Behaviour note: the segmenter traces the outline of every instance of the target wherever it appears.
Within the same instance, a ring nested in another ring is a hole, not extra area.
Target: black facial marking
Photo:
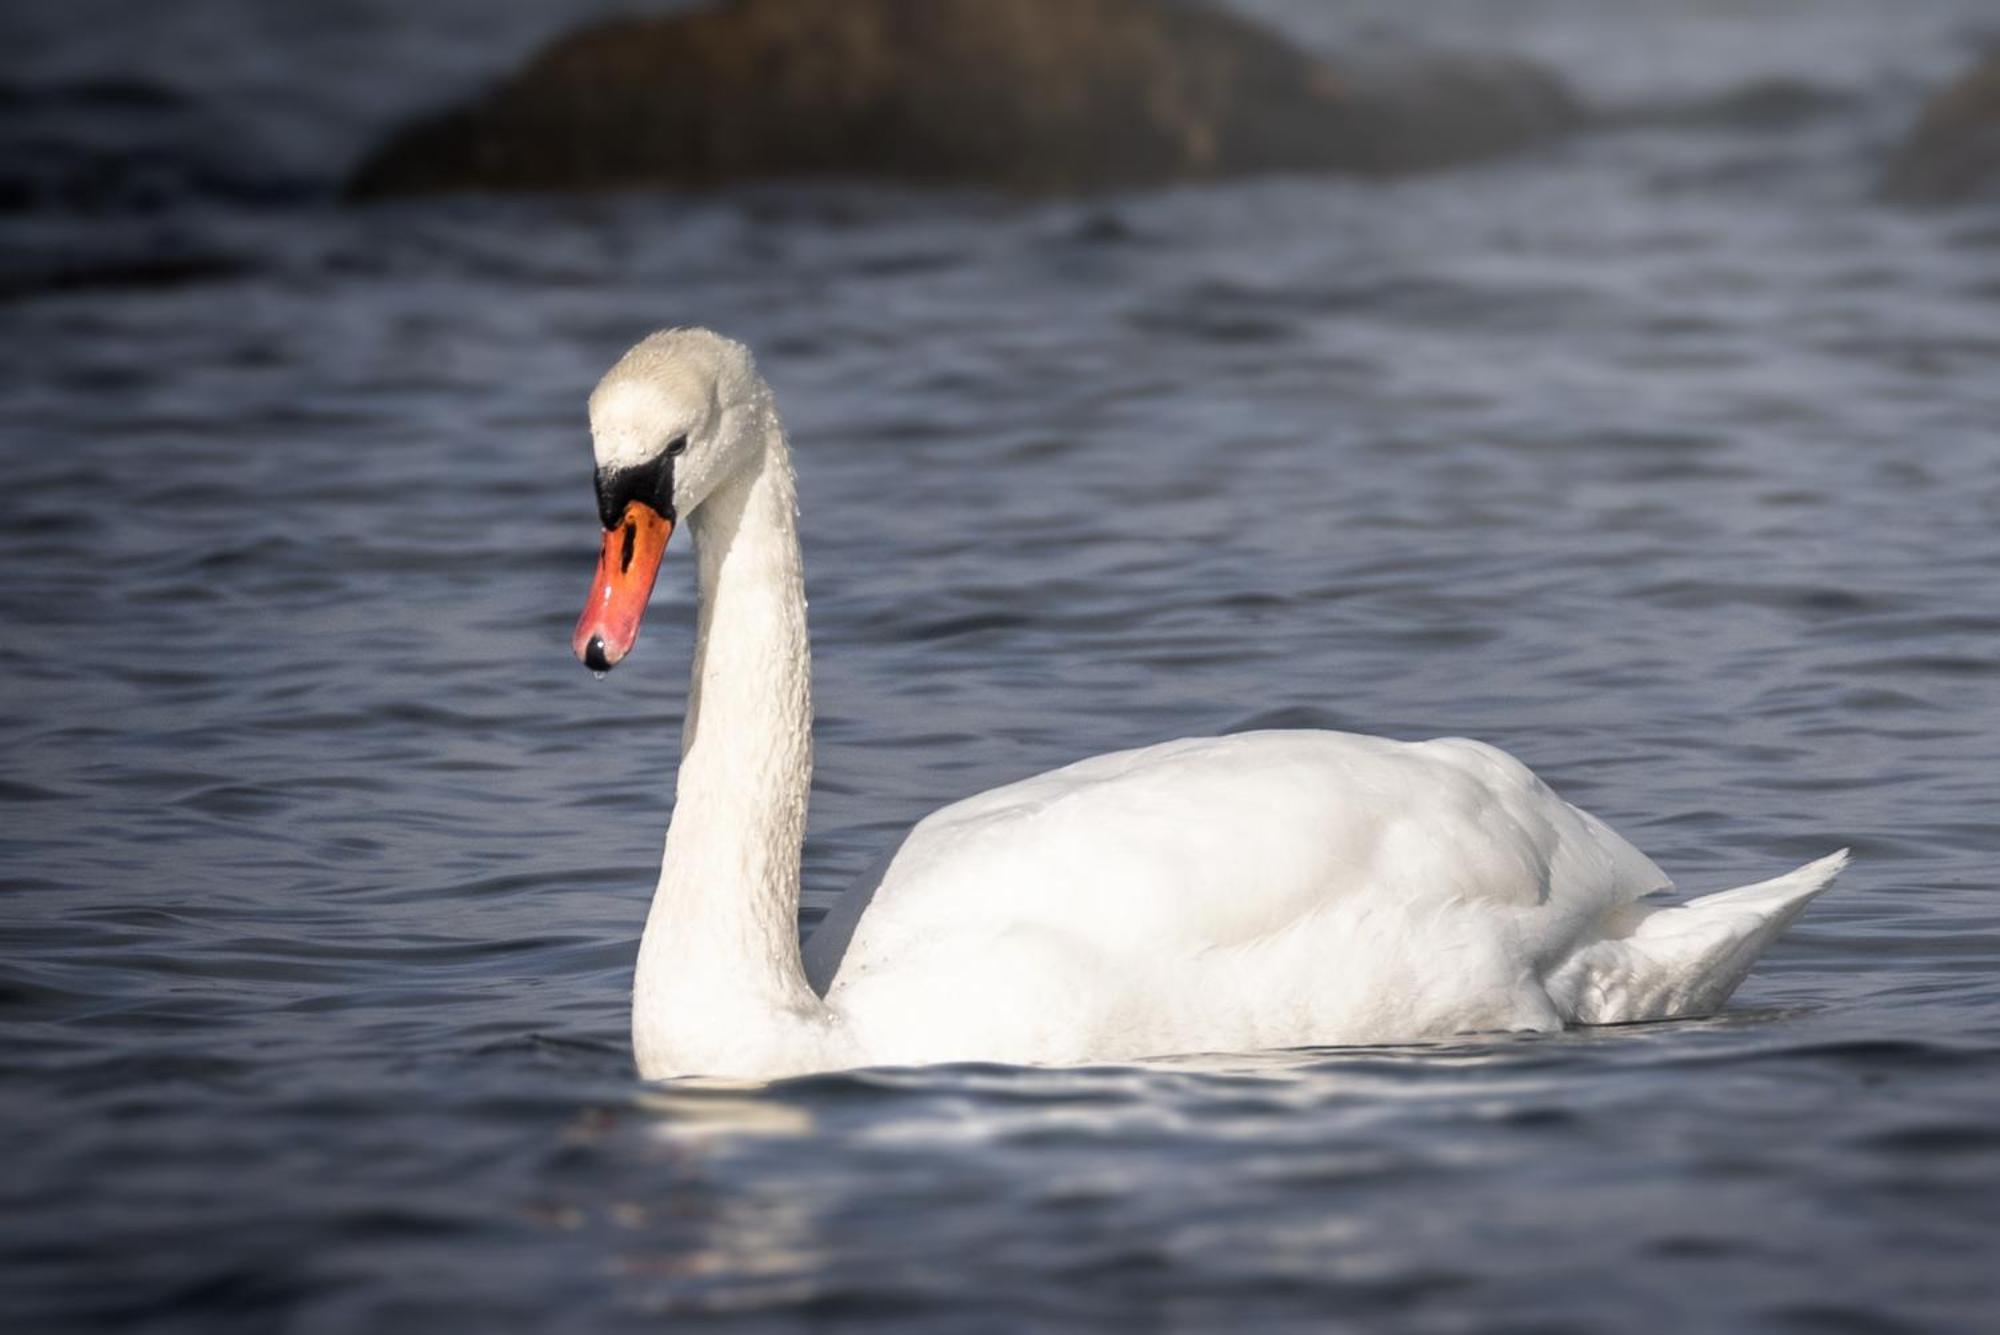
[[[620,570],[621,574],[629,571],[630,566],[633,559],[636,539],[636,524],[628,524],[624,530]]]
[[[673,488],[673,455],[664,452],[641,464],[626,468],[598,470],[595,477],[597,503],[602,526],[607,532],[617,527],[628,504],[635,500],[645,502],[665,518],[672,520],[677,516],[672,502]]]

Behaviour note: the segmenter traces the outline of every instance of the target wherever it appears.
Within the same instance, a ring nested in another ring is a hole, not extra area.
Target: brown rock
[[[1993,54],[1934,98],[1892,160],[1882,187],[1889,197],[1912,203],[1939,203],[2000,195],[2000,53]]]
[[[1562,87],[1537,69],[1505,59],[1426,57],[1355,69],[1319,60],[1244,20],[1212,10],[1157,0],[732,0],[712,10],[609,22],[561,38],[473,103],[402,127],[360,166],[349,187],[356,197],[454,190],[572,190],[822,176],[885,178],[921,184],[978,184],[1035,192],[1084,190],[1269,170],[1407,171],[1507,151],[1571,126],[1577,114]]]

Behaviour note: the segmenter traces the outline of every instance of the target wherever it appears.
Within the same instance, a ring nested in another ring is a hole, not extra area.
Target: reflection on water
[[[692,1078],[646,1088],[637,1098],[637,1107],[660,1118],[654,1130],[662,1141],[697,1148],[711,1144],[723,1145],[744,1138],[811,1135],[815,1125],[809,1109],[781,1105],[764,1098],[765,1086],[715,1082]]]
[[[0,215],[13,255],[84,264],[92,283],[15,287],[4,329],[0,694],[0,1129],[17,1148],[0,1221],[0,1293],[20,1330],[625,1330],[702,1312],[751,1328],[1629,1329],[1977,1329],[1995,1300],[2000,924],[1993,888],[2000,386],[1992,216],[1896,213],[1867,199],[1881,145],[1978,24],[1978,8],[1700,6],[1630,13],[1555,1],[1346,11],[1261,0],[1253,7],[1329,40],[1356,12],[1537,52],[1613,102],[1707,97],[1772,73],[1810,77],[1832,94],[1773,124],[1662,118],[1508,163],[1387,185],[1289,179],[1052,204],[841,189],[558,201],[443,201],[344,214],[300,191],[175,198],[145,216]],[[1187,733],[1289,725],[1490,738],[1627,833],[1695,892],[1744,882],[1851,843],[1858,861],[1714,1021],[1410,1049],[1238,1055],[1060,1072],[978,1067],[849,1073],[742,1089],[638,1087],[625,1048],[630,970],[669,798],[691,632],[689,561],[671,554],[645,638],[625,672],[592,682],[565,647],[594,542],[582,397],[638,333],[670,320],[714,324],[754,344],[787,412],[801,477],[820,708],[807,916],[936,802],[1090,753]],[[333,9],[382,97],[303,69],[288,131],[252,60],[217,40],[210,108],[262,126],[299,163],[413,99],[561,18],[526,2],[494,8],[490,48],[359,0]],[[156,69],[204,26],[107,22],[95,3],[8,19],[42,70]],[[228,263],[154,284],[106,277],[134,228]],[[277,16],[251,41],[305,40]]]

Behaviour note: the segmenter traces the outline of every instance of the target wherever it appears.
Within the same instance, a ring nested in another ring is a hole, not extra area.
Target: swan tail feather
[[[1635,916],[1625,920],[1623,934],[1597,940],[1570,955],[1546,980],[1550,999],[1572,1024],[1609,1024],[1696,1017],[1711,1014],[1723,1006],[1765,949],[1844,868],[1850,856],[1845,849],[1770,880],[1713,894],[1678,905],[1653,908],[1634,904]]]

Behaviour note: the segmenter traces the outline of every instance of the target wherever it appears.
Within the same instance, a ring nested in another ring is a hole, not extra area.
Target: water
[[[148,127],[235,125],[257,146],[196,131],[91,196],[7,213],[0,658],[0,1132],[12,1149],[0,1217],[0,1287],[10,1330],[636,1331],[703,1314],[735,1329],[1981,1330],[2000,1297],[2000,931],[1995,822],[2000,217],[1890,211],[1867,195],[1883,148],[1986,20],[1978,6],[1683,7],[1639,15],[1574,4],[1252,8],[1317,41],[1387,21],[1544,56],[1605,105],[1686,104],[1777,75],[1819,88],[1789,120],[1642,125],[1482,168],[1387,185],[1288,179],[1051,204],[857,190],[335,208],[331,168],[385,118],[508,62],[564,17],[553,5],[395,7],[350,1],[309,18],[251,6],[81,4],[8,17],[7,66],[47,126],[120,144],[136,131],[86,80],[136,80]],[[744,1093],[642,1087],[625,1051],[628,978],[670,792],[691,633],[690,562],[676,547],[635,658],[594,682],[565,648],[596,544],[582,397],[624,345],[663,322],[711,323],[755,345],[790,423],[801,475],[820,712],[806,918],[936,802],[1090,753],[1190,733],[1297,724],[1494,740],[1636,840],[1693,891],[1744,882],[1850,843],[1858,861],[1714,1021],[1423,1049],[1265,1054],[1063,1072],[976,1067],[831,1075]]]

